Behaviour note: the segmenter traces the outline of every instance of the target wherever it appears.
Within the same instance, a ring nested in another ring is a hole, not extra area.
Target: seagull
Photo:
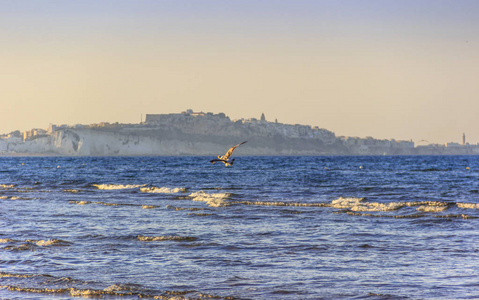
[[[234,146],[230,148],[224,156],[216,156],[219,158],[215,159],[209,161],[213,164],[216,162],[222,162],[226,165],[224,166],[232,166],[235,160],[233,157],[233,159],[229,159],[235,149],[239,146],[247,142],[248,141],[245,141],[241,143]]]

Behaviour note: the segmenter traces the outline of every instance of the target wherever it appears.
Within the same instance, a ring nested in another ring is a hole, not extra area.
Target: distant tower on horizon
[[[464,132],[463,135],[462,144],[465,145],[466,143],[466,136]]]
[[[261,117],[261,121],[266,121],[266,119],[264,113],[262,113]]]

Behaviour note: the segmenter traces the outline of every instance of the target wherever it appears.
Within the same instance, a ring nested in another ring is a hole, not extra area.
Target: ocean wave
[[[15,242],[14,240],[7,238],[0,238],[0,243],[4,243]]]
[[[80,201],[70,200],[69,202],[70,204],[85,205],[90,204],[93,202],[89,201],[82,200]]]
[[[365,202],[363,198],[345,198],[341,197],[331,202],[331,207],[341,209],[348,209],[352,211],[374,212],[389,211],[393,211],[398,210],[404,207],[411,207],[418,206],[417,210],[424,212],[440,212],[449,208],[449,204],[445,202],[435,201],[416,201],[394,202],[385,203],[373,202]]]
[[[317,203],[297,202],[293,202],[273,201],[234,201],[231,203],[247,205],[269,206],[282,206],[303,207],[330,207],[330,205],[326,203]]]
[[[143,209],[152,209],[160,207],[161,206],[155,205],[138,204],[124,203],[110,203],[98,201],[93,202],[89,201],[82,200],[78,201],[74,200],[70,200],[69,203],[71,204],[84,205],[95,204],[93,205],[113,206],[123,206],[140,207]]]
[[[4,244],[8,243],[12,244],[2,248],[2,249],[6,250],[15,251],[35,251],[40,248],[50,247],[57,246],[68,246],[72,244],[70,242],[58,239],[37,240],[31,239],[24,240],[22,241],[6,238],[4,239],[0,239],[0,243],[4,243]]]
[[[191,208],[177,207],[169,205],[167,205],[166,208],[173,209],[177,211],[187,210],[192,211],[201,211],[206,209],[204,208]]]
[[[203,191],[199,191],[197,192],[192,193],[188,196],[194,201],[201,201],[206,202],[206,204],[212,207],[217,207],[226,206],[229,204],[225,200],[231,196],[231,194],[229,193],[207,193]]]
[[[92,204],[108,206],[142,206],[141,204],[137,204],[119,203],[110,203],[98,201],[94,202],[81,200],[81,201],[70,200],[69,202],[70,204],[85,205]]]
[[[473,203],[457,203],[457,205],[459,208],[468,209],[479,209],[479,204]]]
[[[142,298],[163,299],[168,300],[191,299],[185,295],[190,295],[194,297],[194,299],[222,299],[223,297],[201,293],[193,290],[189,291],[165,291],[155,294],[154,293],[142,292],[141,290],[131,289],[131,291],[126,290],[116,290],[122,286],[113,285],[104,289],[69,287],[64,288],[48,287],[44,288],[34,287],[24,287],[16,285],[0,285],[0,289],[5,289],[9,291],[29,293],[54,294],[65,294],[73,297],[96,298],[101,298],[105,296],[112,296],[116,298],[136,296],[134,297]]]
[[[37,188],[31,187],[27,187],[23,188],[15,188],[15,190],[14,191],[18,193],[24,193],[37,192],[38,190]],[[43,192],[51,192],[49,191],[40,191]]]
[[[66,246],[71,244],[72,243],[62,240],[58,239],[40,240],[29,240],[31,239],[24,241],[30,243],[31,243],[41,247],[56,246]]]
[[[340,197],[328,203],[316,202],[294,202],[272,201],[233,201],[231,203],[247,205],[270,206],[301,207],[328,207],[356,212],[384,212],[395,211],[405,207],[417,207],[416,210],[423,212],[441,212],[447,210],[451,204],[449,203],[437,201],[416,201],[394,202],[385,203],[375,202],[367,202],[364,198],[348,197]],[[475,205],[470,206],[464,205],[465,208],[479,208],[479,205],[475,206]]]
[[[446,206],[432,206],[422,205],[416,208],[416,210],[423,212],[440,212],[444,211],[449,208]]]
[[[32,200],[32,198],[21,197],[15,196],[0,196],[0,200]]]
[[[33,277],[40,276],[42,275],[28,274],[19,274],[3,272],[0,272],[0,278],[29,278]]]
[[[146,236],[138,235],[137,238],[138,240],[143,241],[149,242],[154,241],[195,241],[198,239],[195,237],[191,237],[185,236],[187,237],[181,236]]]
[[[100,283],[89,281],[78,280],[68,277],[57,277],[45,274],[18,274],[14,273],[0,272],[0,278],[8,278],[0,286],[0,290],[4,289],[9,291],[23,293],[28,293],[68,295],[73,297],[96,298],[110,297],[119,298],[125,297],[130,300],[133,295],[136,298],[167,299],[228,299],[232,297],[221,297],[214,295],[204,293],[194,290],[152,290],[136,284],[111,284],[107,286]],[[14,282],[7,282],[8,279]]]
[[[197,216],[203,217],[208,216],[212,216],[215,214],[209,213],[188,213],[188,215]]]
[[[428,215],[421,213],[416,214],[398,215],[387,215],[359,212],[347,211],[346,214],[356,216],[370,217],[379,218],[383,218],[406,219],[417,219],[427,217]],[[445,219],[456,219],[461,218],[465,220],[470,219],[475,219],[479,218],[479,217],[472,216],[465,214],[448,214],[446,215],[433,215],[434,218]],[[340,212],[335,212],[338,213],[342,213]]]
[[[146,193],[156,193],[167,194],[185,192],[186,190],[186,188],[179,188],[157,187],[141,187],[140,190],[141,192]]]
[[[345,209],[349,209],[352,211],[392,211],[397,210],[404,206],[404,204],[399,202],[382,203],[374,202],[363,202],[364,198],[339,198],[332,201],[330,206],[334,208]]]
[[[453,219],[454,218],[461,218],[465,220],[468,219],[475,219],[479,218],[479,217],[467,215],[468,214],[447,214],[449,215],[444,215],[434,216],[437,218]]]
[[[152,205],[141,205],[141,208],[144,209],[152,209],[157,208],[160,206]]]
[[[11,184],[0,184],[0,188],[5,189],[10,189],[15,187],[15,185]]]
[[[0,288],[6,289],[10,291],[24,292],[31,293],[54,294],[68,294],[74,297],[100,297],[105,295],[118,296],[131,296],[136,295],[136,293],[130,292],[120,292],[107,290],[89,289],[83,289],[71,287],[67,288],[43,288],[25,287],[10,285],[0,285]]]
[[[130,185],[116,184],[92,184],[92,186],[94,186],[101,190],[110,190],[127,189],[131,189],[140,188],[145,186],[145,184],[141,185],[135,184]]]

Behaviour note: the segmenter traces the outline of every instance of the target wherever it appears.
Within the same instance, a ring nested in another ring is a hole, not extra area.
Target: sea
[[[479,156],[303,156],[269,157],[237,156],[234,166],[211,165],[207,156],[178,156],[174,157],[0,157],[0,299],[242,299],[479,299]]]

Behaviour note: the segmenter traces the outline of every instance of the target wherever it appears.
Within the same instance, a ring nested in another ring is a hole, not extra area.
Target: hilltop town
[[[466,144],[464,139],[463,144],[453,143],[416,146],[413,141],[381,140],[370,137],[365,138],[336,136],[334,132],[314,126],[294,124],[294,125],[267,121],[264,113],[259,119],[255,118],[232,120],[223,113],[197,112],[187,110],[181,113],[165,114],[147,114],[145,121],[138,124],[105,123],[86,125],[50,125],[48,129],[34,129],[23,132],[16,131],[8,134],[0,135],[0,155],[56,155],[79,156],[140,155],[217,155],[232,145],[248,139],[248,145],[242,148],[238,155],[464,155],[479,154],[479,146]]]

